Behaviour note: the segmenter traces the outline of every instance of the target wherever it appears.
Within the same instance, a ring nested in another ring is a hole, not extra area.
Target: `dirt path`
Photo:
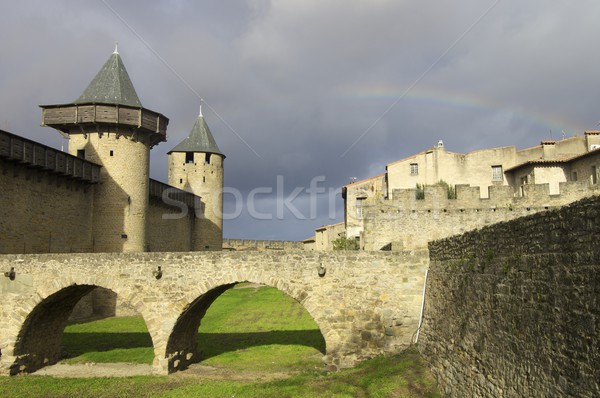
[[[144,376],[152,375],[152,369],[151,365],[143,364],[119,363],[89,363],[85,364],[58,364],[45,367],[31,374],[33,376],[50,376],[60,378],[83,378],[106,377],[121,377]],[[259,381],[268,381],[278,379],[289,378],[293,374],[282,372],[266,372],[244,371],[222,368],[218,368],[197,364],[193,364],[187,370],[174,373],[168,377],[181,378],[192,378],[218,380]]]

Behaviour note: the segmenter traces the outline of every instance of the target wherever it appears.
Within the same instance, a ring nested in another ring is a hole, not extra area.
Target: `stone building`
[[[341,237],[345,237],[345,224],[343,222],[327,225],[315,229],[314,246],[314,250],[320,251],[327,250],[333,250],[333,242]]]
[[[169,152],[169,185],[149,178],[149,158],[151,148],[166,140],[168,117],[143,107],[119,54],[116,49],[78,99],[70,103],[53,105],[42,105],[42,125],[52,127],[69,140],[68,154],[4,131],[0,131],[0,185],[4,191],[0,208],[0,253],[177,251],[220,250],[222,239],[222,220],[223,154],[218,148],[204,118],[200,115],[188,137]]]
[[[508,220],[534,212],[564,205],[580,198],[594,194],[598,188],[600,161],[600,131],[586,131],[584,135],[553,141],[542,141],[540,145],[518,151],[514,146],[485,149],[463,154],[448,151],[441,140],[432,148],[386,165],[385,173],[346,185],[342,189],[345,214],[344,224],[346,237],[360,240],[360,248],[367,250],[395,250],[425,248],[428,241],[457,234],[493,223]]]

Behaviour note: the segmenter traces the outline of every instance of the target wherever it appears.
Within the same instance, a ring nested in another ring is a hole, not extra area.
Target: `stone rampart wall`
[[[421,331],[419,344],[421,352],[430,363],[444,395],[458,397],[472,396],[493,397],[554,397],[565,396],[594,397],[600,395],[600,242],[600,201],[597,196],[585,199],[565,207],[498,224],[458,236],[434,242],[429,245],[431,261],[427,289],[424,321]]]
[[[223,248],[231,250],[304,250],[303,243],[300,241],[288,241],[266,240],[230,239],[223,239]]]
[[[2,190],[0,197],[0,253],[37,253],[94,252],[103,251],[93,233],[95,207],[102,207],[94,193],[99,185],[91,184],[63,174],[28,165],[0,159],[0,186]],[[202,250],[192,246],[192,239],[199,225],[198,220],[185,202],[173,199],[171,206],[159,198],[152,196],[149,202],[148,210],[144,215],[146,222],[146,251],[181,251]],[[126,208],[111,214],[112,223],[123,223],[123,213],[131,210]]]
[[[480,198],[480,188],[461,185],[456,185],[456,199],[448,199],[447,189],[439,186],[426,186],[423,199],[416,199],[416,190],[412,189],[394,191],[394,200],[372,201],[370,207],[365,207],[364,228],[362,244],[365,250],[406,250],[426,247],[429,241],[444,238],[499,222],[507,221],[533,213],[559,207],[597,192],[597,186],[589,186],[587,182],[579,183],[560,183],[561,195],[550,195],[548,184],[530,185],[524,186],[525,196],[516,198],[513,188],[509,186],[490,186],[488,198]]]
[[[92,228],[92,218],[95,186],[60,174],[0,159],[0,186],[2,190],[0,197],[0,253],[79,252],[91,252],[93,247]]]

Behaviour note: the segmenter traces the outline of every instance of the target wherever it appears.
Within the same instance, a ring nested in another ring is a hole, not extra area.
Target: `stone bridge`
[[[247,281],[275,287],[298,301],[314,319],[326,343],[326,354],[323,360],[332,369],[349,367],[366,358],[385,353],[395,353],[408,346],[418,326],[425,274],[429,261],[427,252],[290,252],[232,252],[75,254],[1,255],[0,261],[0,374],[9,375],[31,372],[61,360],[62,337],[68,318],[78,301],[96,287],[108,288],[117,294],[118,300],[132,306],[144,319],[153,343],[154,355],[153,369],[156,374],[165,374],[186,368],[191,363],[202,360],[196,349],[196,333],[206,310],[218,296],[236,283]]]

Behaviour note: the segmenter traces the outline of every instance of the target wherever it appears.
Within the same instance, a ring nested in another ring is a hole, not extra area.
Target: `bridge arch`
[[[81,278],[80,283],[73,283],[69,281],[52,280],[47,284],[39,288],[37,292],[18,304],[22,311],[18,312],[20,318],[16,323],[18,330],[12,330],[14,343],[8,345],[6,352],[11,353],[12,362],[9,367],[9,374],[30,373],[49,365],[57,363],[62,357],[62,351],[63,333],[73,309],[81,299],[98,287],[107,289],[117,294],[124,301],[136,302],[135,294],[122,289],[117,285],[100,285],[95,281],[88,278]]]
[[[190,364],[198,362],[202,359],[197,349],[197,342],[196,338],[201,321],[208,309],[219,296],[239,283],[246,282],[258,284],[274,288],[291,297],[302,306],[316,323],[325,342],[326,352],[333,343],[327,341],[327,335],[332,336],[327,332],[330,328],[318,311],[314,313],[317,306],[311,304],[313,299],[310,294],[302,290],[292,289],[288,284],[277,279],[254,278],[249,279],[241,278],[234,278],[227,282],[219,281],[213,281],[207,284],[202,291],[197,291],[198,296],[186,305],[179,315],[169,336],[166,348],[165,357],[167,359],[168,373],[186,369]]]

